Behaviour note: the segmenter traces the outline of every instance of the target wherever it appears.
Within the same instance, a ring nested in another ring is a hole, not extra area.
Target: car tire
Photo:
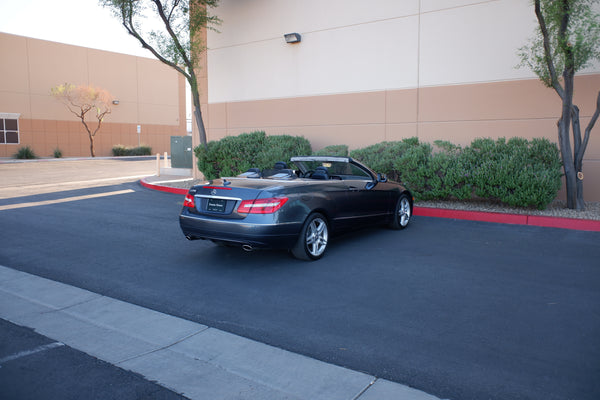
[[[291,250],[292,255],[298,259],[309,261],[320,259],[324,254],[328,244],[329,234],[329,230],[326,218],[321,213],[313,213],[308,217],[304,223],[297,241],[295,245]]]
[[[389,227],[396,230],[400,230],[406,228],[410,221],[412,215],[412,211],[410,199],[407,194],[402,194],[399,198],[396,206],[392,221],[390,222]]]

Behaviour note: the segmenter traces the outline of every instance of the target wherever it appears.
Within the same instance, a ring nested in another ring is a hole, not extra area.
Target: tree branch
[[[598,94],[595,113],[593,115],[585,130],[584,137],[581,147],[580,152],[577,156],[577,162],[579,166],[582,163],[584,154],[586,150],[590,136],[592,130],[600,115],[600,91]]]
[[[572,105],[571,120],[572,118],[573,140],[574,150],[575,166],[578,171],[580,170],[580,164],[576,161],[578,161],[581,150],[581,143],[582,145],[581,134],[580,122],[579,113],[579,109],[576,105]]]
[[[159,53],[148,43],[144,39],[136,30],[133,21],[133,14],[132,10],[128,10],[127,15],[125,14],[125,10],[122,10],[122,24],[130,35],[134,36],[142,45],[142,47],[148,50],[158,59],[162,62],[178,71],[188,79],[190,78],[189,74],[183,69],[178,65],[172,62],[164,57]]]
[[[541,8],[540,0],[535,0],[535,13],[539,23],[540,29],[542,33],[544,52],[544,56],[545,62],[548,68],[552,85],[555,90],[560,97],[563,98],[565,94],[563,89],[558,80],[558,76],[552,58],[552,53],[550,43],[549,35],[545,19],[542,13]]]
[[[169,20],[166,15],[164,9],[160,0],[152,0],[155,4],[160,17],[163,22],[168,33],[174,42],[177,49],[185,64],[190,70],[193,66],[187,54],[183,49],[183,47],[180,42],[176,34],[173,30]]]

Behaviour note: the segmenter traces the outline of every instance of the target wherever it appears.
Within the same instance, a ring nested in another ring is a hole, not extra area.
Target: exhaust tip
[[[254,250],[252,246],[247,244],[243,244],[245,245],[242,245],[242,249],[247,252],[252,252]]]

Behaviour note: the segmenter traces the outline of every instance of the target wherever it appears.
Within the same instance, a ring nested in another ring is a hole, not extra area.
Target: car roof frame
[[[368,167],[350,157],[336,156],[294,156],[296,157],[291,157],[290,161],[293,162],[297,161],[300,162],[304,161],[307,162],[313,161],[316,162],[340,162],[349,163],[355,165],[360,168],[366,171],[374,180],[377,179],[377,173],[372,170]]]

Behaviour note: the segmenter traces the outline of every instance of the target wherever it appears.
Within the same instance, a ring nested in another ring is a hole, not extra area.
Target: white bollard
[[[168,168],[169,167],[168,162],[168,157],[167,159],[168,155],[167,152],[164,152],[164,165],[163,163],[164,168]]]
[[[156,160],[157,174],[155,175],[160,176],[160,153],[157,153],[156,156]]]

